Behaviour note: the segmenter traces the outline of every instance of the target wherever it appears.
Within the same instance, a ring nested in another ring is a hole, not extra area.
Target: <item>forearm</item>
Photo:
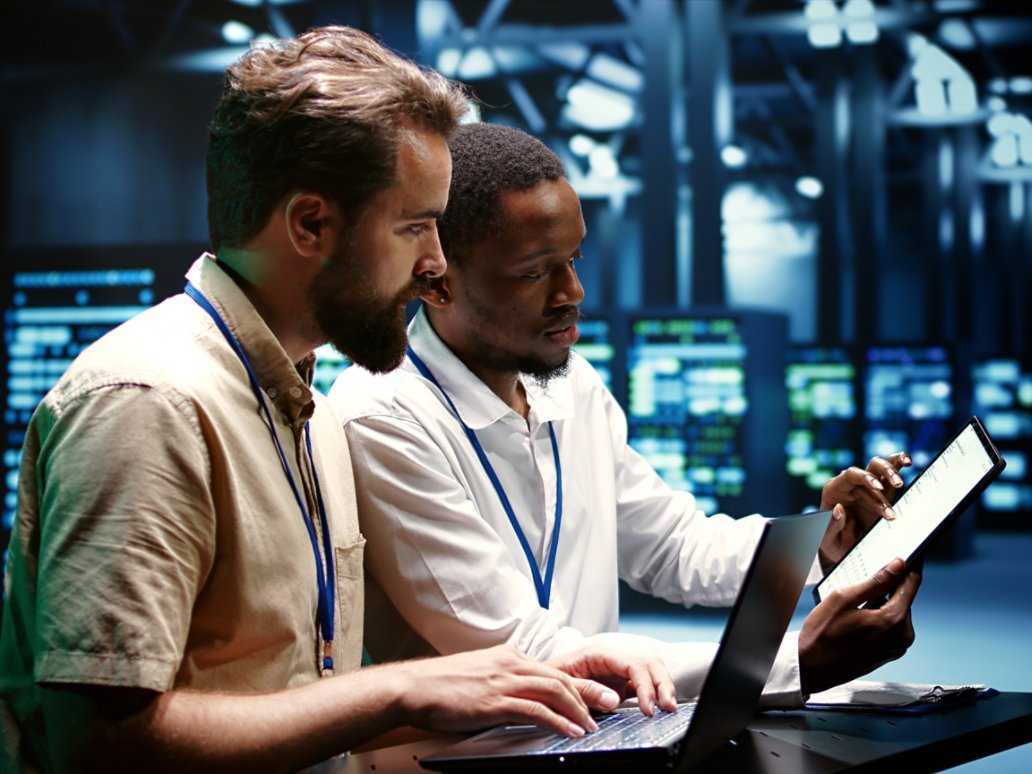
[[[150,772],[193,770],[235,771],[239,770],[292,771],[323,760],[408,721],[403,705],[405,678],[397,668],[377,668],[339,676],[273,694],[233,695],[174,690],[161,694],[149,694],[152,698],[141,705],[110,701],[110,689],[86,689],[48,690],[46,705],[52,758],[58,770],[146,770]]]

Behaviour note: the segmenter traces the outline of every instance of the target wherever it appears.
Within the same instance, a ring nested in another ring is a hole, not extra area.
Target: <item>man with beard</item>
[[[346,440],[328,405],[310,389],[314,348],[328,339],[357,362],[375,370],[392,369],[404,354],[403,305],[445,269],[434,222],[446,205],[451,164],[445,138],[467,107],[463,95],[447,81],[398,57],[361,32],[326,27],[271,47],[254,49],[229,70],[211,128],[208,161],[209,219],[213,249],[190,267],[185,291],[110,332],[79,356],[34,413],[24,447],[0,649],[0,770],[11,771],[297,770],[401,724],[457,731],[507,721],[533,722],[576,737],[595,727],[588,708],[612,708],[618,693],[582,677],[596,675],[631,684],[644,702],[671,701],[672,686],[659,667],[598,650],[540,665],[509,647],[412,664],[360,670],[363,551]]]
[[[586,231],[579,202],[556,155],[531,136],[503,126],[476,124],[461,127],[448,139],[454,167],[448,207],[438,226],[449,267],[434,279],[409,330],[410,347],[403,367],[383,376],[354,367],[341,374],[329,397],[342,412],[356,474],[360,523],[369,540],[366,644],[374,660],[455,651],[507,642],[536,657],[549,657],[597,641],[663,656],[682,699],[697,696],[715,646],[697,643],[668,644],[618,633],[618,575],[635,589],[681,604],[731,605],[754,550],[762,517],[704,516],[689,493],[672,491],[627,443],[625,416],[589,363],[572,352],[583,293],[575,268]],[[914,639],[909,609],[920,580],[897,560],[868,580],[818,605],[799,632],[787,635],[763,696],[766,705],[798,706],[804,694],[842,683],[902,654]],[[886,495],[902,484],[897,468],[910,462],[900,454],[843,472],[824,486],[821,507],[835,512],[819,556],[824,568],[835,562],[874,518],[895,518]],[[856,608],[898,586],[890,602],[875,611]]]

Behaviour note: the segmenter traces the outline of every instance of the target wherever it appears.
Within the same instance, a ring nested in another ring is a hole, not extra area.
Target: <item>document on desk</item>
[[[832,689],[810,695],[805,705],[805,709],[853,712],[888,712],[923,713],[989,697],[998,693],[984,684],[946,685],[923,683],[908,683],[855,680]]]

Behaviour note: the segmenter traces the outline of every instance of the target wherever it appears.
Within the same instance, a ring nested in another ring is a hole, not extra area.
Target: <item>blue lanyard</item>
[[[197,303],[212,319],[240,360],[247,372],[251,386],[265,416],[266,424],[278,453],[285,474],[290,485],[308,531],[315,558],[319,596],[318,601],[321,634],[324,642],[322,669],[325,674],[333,671],[332,645],[334,637],[335,584],[332,549],[327,514],[314,462],[309,426],[306,421],[304,428],[306,448],[311,468],[323,536],[325,556],[325,570],[314,526],[289,465],[258,379],[241,345],[213,305],[189,280],[185,287],[185,293]]]
[[[545,575],[542,579],[536,559],[505,492],[485,452],[474,431],[465,423],[452,400],[425,364],[409,345],[407,352],[410,359],[422,375],[438,388],[461,424],[498,496],[528,562],[537,593],[539,604],[543,609],[548,609],[561,525],[563,507],[561,463],[552,421],[548,425],[556,472],[556,502],[554,526]]]

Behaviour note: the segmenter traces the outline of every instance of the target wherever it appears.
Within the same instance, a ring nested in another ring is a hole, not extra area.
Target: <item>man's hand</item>
[[[865,471],[855,467],[848,468],[827,482],[822,491],[821,510],[832,510],[832,518],[818,554],[822,569],[826,572],[839,561],[879,518],[895,519],[891,504],[904,483],[898,471],[912,464],[910,456],[904,452],[897,452],[886,459],[879,457],[872,458]]]
[[[904,562],[896,558],[866,581],[835,591],[818,604],[805,620],[799,638],[800,679],[803,694],[810,694],[832,687],[865,674],[885,663],[901,657],[913,642],[915,636],[911,616],[911,606],[921,581],[920,572],[912,569],[903,577]],[[892,594],[879,608],[858,609],[863,603],[882,599]]]
[[[577,737],[598,729],[583,695],[589,696],[596,709],[613,709],[621,699],[613,690],[596,683],[589,689],[587,680],[577,680],[554,666],[533,660],[508,644],[477,651],[388,665],[391,669],[406,673],[410,683],[403,704],[404,722],[419,727],[442,731],[467,731],[507,723],[535,724],[567,736]]]
[[[552,659],[548,663],[575,678],[575,684],[586,703],[594,709],[607,710],[613,709],[617,704],[609,704],[609,697],[602,694],[605,689],[600,683],[615,689],[620,700],[635,696],[638,700],[638,705],[644,714],[652,716],[657,706],[666,711],[675,711],[677,706],[674,684],[663,661],[653,653],[628,652],[607,647],[589,646]]]

